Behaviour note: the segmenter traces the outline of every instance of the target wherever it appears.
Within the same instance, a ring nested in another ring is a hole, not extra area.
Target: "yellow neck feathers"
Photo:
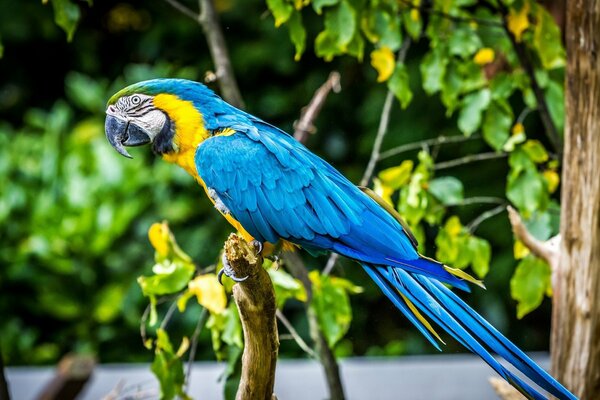
[[[175,148],[174,152],[163,155],[163,159],[169,162],[177,164],[184,169],[194,177],[198,179],[194,159],[195,152],[199,144],[210,136],[204,126],[203,118],[200,113],[194,106],[192,102],[183,100],[174,95],[168,94],[159,94],[154,97],[154,105],[165,112],[175,125],[173,144]]]

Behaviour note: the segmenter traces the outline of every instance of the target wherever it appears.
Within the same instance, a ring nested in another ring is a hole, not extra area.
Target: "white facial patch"
[[[129,121],[135,124],[146,132],[152,141],[161,131],[165,123],[167,118],[165,114],[154,106],[153,100],[153,96],[142,94],[133,94],[119,98],[115,104],[109,106],[106,112],[108,115],[112,115],[124,120]]]

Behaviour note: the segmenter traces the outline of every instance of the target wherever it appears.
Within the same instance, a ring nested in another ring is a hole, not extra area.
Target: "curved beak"
[[[142,129],[133,123],[124,120],[108,114],[105,121],[105,131],[107,139],[114,149],[120,154],[128,158],[133,158],[126,150],[124,146],[138,146],[150,143],[152,138]]]

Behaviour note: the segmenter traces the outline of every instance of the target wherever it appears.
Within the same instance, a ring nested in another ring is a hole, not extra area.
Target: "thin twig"
[[[187,364],[186,374],[184,384],[184,392],[186,392],[189,385],[192,368],[196,353],[199,339],[199,337],[207,321],[209,315],[207,309],[203,308],[191,338],[191,342],[189,354]]]
[[[198,22],[198,13],[195,12],[183,4],[176,0],[164,0],[174,8],[186,16],[192,19],[196,22]]]
[[[169,307],[160,325],[160,329],[165,329],[170,321],[171,318],[174,312],[177,307],[177,302],[175,299],[172,304]]]
[[[434,170],[439,170],[451,168],[463,165],[474,162],[493,159],[503,158],[507,156],[507,153],[488,152],[486,153],[474,154],[451,160],[445,162],[441,162],[434,165]]]
[[[562,154],[562,141],[552,119],[545,97],[544,92],[537,80],[535,73],[534,66],[528,54],[527,49],[523,42],[518,42],[513,34],[508,27],[507,21],[508,9],[502,2],[498,2],[498,9],[503,16],[503,22],[504,29],[510,40],[519,60],[530,80],[532,90],[536,98],[537,106],[544,129],[545,134],[557,153]]]
[[[470,233],[474,233],[480,224],[486,220],[502,212],[506,209],[506,203],[504,203],[484,212],[468,224],[466,228]]]
[[[151,305],[149,304],[148,304],[145,309],[142,315],[140,323],[140,335],[142,339],[144,346],[147,340],[147,336],[146,325],[149,314],[151,309]]]
[[[294,125],[295,130],[293,135],[296,140],[302,143],[305,143],[309,135],[316,132],[314,122],[324,103],[330,91],[337,93],[341,90],[340,81],[340,74],[336,71],[332,71],[327,80],[315,93],[308,105],[302,110],[300,118]]]
[[[480,139],[479,135],[464,136],[460,135],[454,136],[440,136],[436,138],[428,139],[423,140],[398,146],[385,151],[380,153],[378,160],[380,161],[387,158],[406,152],[413,150],[422,149],[422,147],[439,145],[451,143],[459,143],[476,139]]]
[[[392,106],[395,96],[391,90],[388,89],[380,118],[379,126],[369,161],[360,182],[360,186],[367,186],[371,179],[376,165],[380,156],[382,143],[385,136],[387,134]],[[398,55],[397,60],[398,64],[404,62],[409,46],[410,48],[411,41],[410,36],[407,36],[404,41]]]
[[[282,310],[276,309],[276,317],[278,318],[288,331],[293,339],[303,351],[304,351],[312,358],[318,360],[318,356],[311,347],[307,345],[307,344],[298,333],[290,322],[281,311]]]

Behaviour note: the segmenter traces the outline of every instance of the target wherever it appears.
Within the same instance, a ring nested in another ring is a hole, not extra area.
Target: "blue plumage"
[[[229,127],[236,132],[230,135],[214,135],[198,145],[195,157],[197,172],[208,188],[213,190],[227,209],[255,239],[274,243],[282,239],[298,244],[311,252],[334,251],[358,261],[383,292],[435,347],[439,349],[438,338],[424,316],[435,322],[468,349],[477,354],[504,378],[530,399],[545,398],[536,389],[499,363],[490,353],[496,353],[541,388],[560,399],[575,399],[573,395],[537,365],[450,290],[443,283],[469,291],[467,283],[447,271],[442,264],[419,255],[416,248],[397,219],[340,174],[337,170],[279,129],[226,103],[201,84],[180,80],[155,80],[141,83],[148,94],[171,93],[193,103],[202,114],[207,130],[217,132]]]

